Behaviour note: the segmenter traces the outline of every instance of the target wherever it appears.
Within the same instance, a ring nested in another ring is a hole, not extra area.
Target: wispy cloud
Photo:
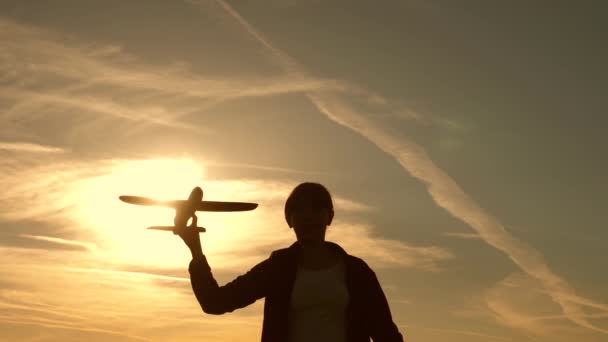
[[[93,148],[94,143],[100,144],[143,132],[144,128],[165,129],[169,133],[205,136],[214,132],[197,121],[200,116],[224,102],[240,98],[270,96],[304,92],[324,87],[341,89],[346,86],[343,82],[293,75],[256,75],[248,76],[221,74],[197,75],[185,62],[177,61],[170,65],[158,66],[130,55],[116,45],[91,43],[84,37],[22,23],[0,16],[0,104],[0,150],[39,152],[55,152]],[[61,135],[55,128],[62,122]]]
[[[342,211],[352,211],[365,212],[372,211],[376,209],[370,205],[339,197],[334,199],[334,205],[336,209]]]
[[[327,235],[329,240],[338,241],[347,251],[363,258],[372,265],[377,268],[388,268],[392,267],[409,268],[413,268],[427,271],[436,272],[441,270],[440,263],[453,257],[452,253],[444,248],[433,246],[414,246],[401,241],[381,238],[373,235],[374,228],[359,224],[348,223],[329,227]]]
[[[0,290],[0,325],[34,325],[40,328],[55,328],[80,332],[77,336],[91,341],[116,340],[132,340],[185,339],[184,330],[191,340],[212,339],[222,336],[239,340],[259,331],[261,306],[256,305],[248,310],[231,315],[230,320],[214,317],[199,319],[202,314],[192,295],[186,269],[182,267],[183,277],[167,276],[153,272],[132,272],[113,269],[111,265],[95,259],[90,255],[77,259],[61,253],[15,248],[8,249],[0,247],[0,271],[3,281],[7,281]],[[226,332],[226,324],[242,326],[242,330],[238,332]],[[61,336],[54,332],[51,336]]]
[[[567,282],[551,270],[540,253],[533,248],[518,240],[506,231],[503,226],[498,220],[487,213],[447,174],[437,166],[433,162],[421,146],[403,137],[396,138],[385,133],[364,115],[353,108],[336,94],[317,93],[308,95],[318,108],[331,119],[361,134],[388,154],[393,156],[409,174],[426,184],[429,192],[436,204],[467,224],[487,243],[502,251],[517,265],[525,272],[541,281],[555,302],[559,304],[567,317],[578,324],[590,329],[608,333],[608,330],[597,327],[589,322],[584,315],[580,304],[570,299],[578,296]],[[606,309],[608,305],[596,304]]]
[[[295,185],[287,182],[271,182],[255,180],[233,181],[228,183],[219,181],[205,182],[206,193],[221,193],[229,199],[234,193],[244,200],[253,200],[260,203],[259,208],[249,216],[245,229],[238,216],[214,219],[208,219],[207,224],[211,227],[220,227],[224,234],[206,237],[209,247],[210,258],[221,258],[223,267],[234,270],[252,266],[255,261],[268,256],[269,251],[290,245],[294,240],[294,233],[287,226],[282,214],[285,200]],[[362,203],[334,194],[336,218],[333,224],[328,227],[327,238],[340,244],[349,252],[362,257],[371,264],[379,268],[402,267],[413,268],[429,271],[439,271],[441,262],[449,259],[453,256],[448,250],[435,246],[417,246],[390,239],[385,239],[374,236],[375,227],[361,223],[359,218],[352,220],[352,214],[375,210],[367,204]],[[243,229],[256,232],[255,234],[243,233]],[[229,259],[239,259],[231,263]]]
[[[65,109],[66,112],[77,110],[84,114],[88,113],[109,116],[129,121],[150,123],[169,127],[196,130],[193,126],[174,120],[172,116],[179,113],[170,113],[167,108],[155,106],[125,104],[97,94],[76,94],[72,92],[49,90],[40,91],[28,90],[12,87],[3,87],[0,91],[0,96],[9,98],[17,103],[1,116],[6,119],[27,115],[29,120],[42,117],[48,112],[43,109],[49,106]]]
[[[92,243],[85,242],[79,241],[75,241],[61,238],[45,236],[25,234],[20,234],[19,237],[48,242],[54,244],[62,245],[79,247],[85,250],[91,251],[97,248],[96,244]]]
[[[556,306],[540,281],[526,274],[517,272],[510,275],[485,292],[482,296],[486,306],[495,319],[502,324],[522,331],[534,339],[557,341],[570,341],[583,338],[587,341],[597,341],[604,340],[601,331],[587,330],[580,326],[572,323],[570,317],[560,312],[560,308]],[[596,313],[582,312],[581,316],[587,319],[593,319],[605,317],[607,313]]]
[[[19,154],[0,160],[0,185],[3,190],[0,194],[0,218],[7,220],[60,220],[63,211],[71,207],[76,203],[76,199],[65,196],[66,189],[75,188],[80,179],[88,177],[97,172],[103,172],[103,163],[96,166],[88,162],[75,162],[63,155],[59,156],[53,155],[27,155]]]
[[[18,142],[0,142],[0,150],[6,150],[22,152],[45,153],[62,153],[66,151],[63,148],[48,146],[32,143]]]
[[[551,297],[561,308],[565,316],[570,320],[583,327],[604,333],[608,331],[589,322],[583,310],[584,305],[608,310],[608,306],[580,297],[566,281],[551,270],[540,253],[508,233],[497,219],[483,210],[452,178],[436,165],[421,146],[404,137],[395,137],[382,130],[370,117],[367,113],[363,113],[350,104],[343,94],[333,91],[313,90],[306,94],[319,110],[331,120],[360,134],[382,150],[396,159],[405,171],[426,185],[429,193],[436,204],[469,225],[485,242],[503,252],[519,267],[526,273],[540,281]],[[270,40],[252,26],[229,5],[223,0],[216,1],[232,19],[249,35],[259,42],[286,72],[293,74],[307,75],[306,70],[287,54],[271,44]]]
[[[123,338],[127,340],[142,341],[153,341],[153,339],[138,336],[125,333],[119,330],[104,329],[98,328],[91,328],[84,326],[73,325],[68,321],[62,321],[46,319],[33,316],[29,314],[25,315],[12,314],[10,315],[4,315],[0,314],[0,323],[6,324],[23,325],[33,325],[39,328],[42,327],[46,328],[70,330],[71,331],[77,331],[81,333],[100,334],[106,339],[109,334],[114,339],[119,338]]]
[[[516,341],[515,339],[499,336],[487,334],[481,332],[462,330],[442,328],[428,327],[417,326],[407,325],[398,325],[406,331],[417,330],[422,330],[440,333],[443,335],[464,335],[466,336],[483,338],[484,340],[509,341]]]
[[[503,252],[526,273],[539,281],[539,286],[559,307],[564,318],[589,329],[607,332],[590,323],[591,318],[604,316],[608,311],[606,305],[578,295],[565,280],[554,273],[536,250],[511,236],[497,219],[487,213],[448,175],[436,166],[421,146],[403,137],[394,137],[377,127],[368,114],[352,104],[353,95],[360,94],[369,108],[380,108],[384,114],[424,123],[437,121],[398,105],[368,90],[344,82],[311,77],[295,60],[274,46],[225,2],[219,0],[220,7],[250,35],[267,49],[268,54],[287,72],[282,76],[257,78],[197,77],[183,63],[161,68],[134,59],[116,46],[92,46],[61,34],[0,18],[0,98],[7,103],[0,115],[0,132],[15,125],[24,129],[32,122],[43,123],[54,120],[53,113],[79,119],[70,129],[98,130],[106,120],[128,123],[131,129],[140,122],[175,129],[199,130],[187,121],[174,121],[229,99],[305,92],[319,111],[335,122],[362,135],[397,160],[408,173],[425,184],[437,204],[472,227],[476,233],[450,236],[479,238]],[[47,281],[43,285],[36,279],[28,279],[39,288],[31,291],[28,303],[12,301],[10,305],[26,306],[39,315],[36,323],[14,316],[2,316],[6,322],[63,326],[76,329],[86,327],[103,330],[110,326],[99,323],[107,320],[126,327],[146,321],[146,328],[153,329],[160,325],[155,316],[128,311],[146,304],[155,315],[162,314],[173,325],[194,321],[200,309],[190,306],[193,300],[151,284],[147,278],[159,278],[105,271],[97,260],[60,270],[44,262],[74,263],[62,255],[54,253],[37,255],[32,252],[2,249],[1,280],[24,282],[33,270]],[[78,189],[83,179],[90,180],[111,171],[113,165],[104,161],[75,162],[62,155],[63,148],[28,142],[4,142],[0,149],[11,152],[36,152],[37,157],[22,155],[0,162],[1,218],[11,220],[51,220],[58,226],[75,223],[68,220],[70,210],[82,203],[65,196],[65,188]],[[210,253],[226,257],[224,266],[239,270],[272,247],[294,239],[287,228],[281,234],[267,228],[284,226],[284,222],[273,213],[260,210],[253,215],[256,224],[219,217],[211,218],[205,223],[217,229],[209,233]],[[380,266],[393,267],[416,267],[427,270],[437,270],[441,261],[450,258],[449,250],[432,246],[412,246],[398,241],[376,238],[372,226],[354,226],[346,221],[332,228],[349,248]],[[280,184],[243,182],[230,197],[266,201],[271,209],[279,209],[291,187]],[[496,313],[515,328],[531,330],[518,318],[490,295],[488,302]],[[25,238],[59,244],[84,246],[70,236],[47,234],[24,234]],[[347,211],[369,210],[368,205],[337,196],[336,206]],[[254,244],[251,250],[230,259],[231,246],[240,241]],[[126,307],[116,310],[100,297],[123,299]],[[72,302],[59,304],[56,300],[66,291],[76,294]],[[25,257],[31,262],[26,271],[13,268]],[[34,302],[45,303],[52,311],[43,312],[35,310]],[[99,289],[99,298],[90,298],[87,291],[92,288]],[[216,193],[229,194],[224,186],[218,182]],[[74,323],[69,316],[85,316],[87,320]],[[601,311],[590,316],[584,308],[594,308]],[[256,234],[243,234],[244,229],[256,230]],[[257,317],[242,322],[256,322],[260,312],[258,307]],[[127,232],[116,230],[114,238]],[[209,325],[222,324],[210,318]],[[94,272],[80,272],[89,266]],[[157,298],[158,302],[150,304],[150,298]],[[187,314],[179,314],[187,306]],[[41,141],[34,135],[31,141]]]
[[[237,163],[233,162],[221,162],[217,161],[205,160],[205,165],[214,167],[223,168],[253,169],[270,171],[291,174],[296,174],[317,175],[322,174],[325,172],[317,171],[310,171],[281,167],[264,165],[254,164]]]
[[[4,111],[4,118],[18,116],[24,113],[31,115],[41,115],[41,106],[49,104],[91,111],[124,119],[171,126],[178,124],[174,119],[218,102],[241,97],[264,96],[307,91],[321,87],[340,88],[345,86],[336,81],[290,75],[275,77],[267,75],[256,78],[236,78],[232,75],[201,77],[197,76],[182,62],[164,68],[147,64],[134,58],[115,46],[98,46],[83,43],[71,36],[58,32],[22,24],[0,16],[0,41],[3,47],[0,57],[0,96],[13,100],[14,104]],[[148,105],[150,98],[155,98],[155,108]]]
[[[0,184],[5,190],[0,196],[0,217],[6,220],[21,221],[26,220],[46,222],[46,228],[17,233],[18,237],[47,244],[32,247],[50,249],[60,247],[80,248],[100,257],[126,263],[177,264],[187,249],[172,237],[153,232],[140,232],[145,227],[165,220],[171,215],[157,210],[139,214],[136,207],[131,207],[117,200],[120,194],[148,195],[159,190],[166,196],[169,192],[177,194],[179,189],[185,191],[176,198],[184,198],[193,184],[202,184],[207,200],[252,201],[261,204],[255,211],[233,215],[201,214],[199,224],[209,229],[204,239],[206,253],[225,270],[243,271],[268,256],[269,251],[290,245],[294,240],[294,233],[289,230],[282,214],[286,198],[297,184],[285,181],[270,181],[254,179],[226,180],[205,179],[197,171],[187,175],[183,169],[194,169],[193,162],[142,160],[93,160],[78,162],[65,158],[22,158],[6,159],[1,167],[13,170],[0,176]],[[440,247],[410,245],[394,240],[373,237],[374,227],[351,221],[353,215],[375,209],[368,204],[334,194],[336,219],[328,234],[335,241],[340,242],[353,253],[366,257],[371,263],[380,267],[409,267],[432,271],[440,270],[439,263],[451,257],[451,253]],[[145,252],[168,244],[175,253],[149,255]],[[129,241],[136,241],[147,246],[138,253],[132,253]],[[178,182],[173,177],[177,172],[182,176]],[[150,172],[158,168],[158,173]]]
[[[448,232],[441,234],[448,237],[453,237],[465,239],[481,239],[481,237],[479,234],[475,233],[467,233],[451,232]]]
[[[184,64],[161,68],[138,61],[115,47],[84,44],[74,37],[0,18],[0,99],[6,104],[0,112],[0,137],[5,140],[0,147],[9,156],[0,160],[0,220],[29,224],[27,230],[15,232],[16,237],[43,244],[41,248],[0,247],[0,272],[3,284],[11,284],[0,289],[0,324],[28,325],[105,335],[98,339],[146,339],[162,329],[168,341],[187,324],[198,324],[194,338],[214,340],[218,335],[236,340],[259,330],[261,306],[255,306],[241,315],[232,315],[229,321],[212,318],[199,322],[200,309],[195,304],[186,278],[153,269],[152,264],[187,265],[187,250],[176,237],[139,231],[134,229],[164,215],[141,218],[115,209],[119,204],[116,191],[129,191],[144,176],[143,171],[126,181],[118,176],[120,164],[130,166],[131,159],[75,159],[69,148],[24,141],[42,141],[49,124],[65,124],[61,135],[76,147],[83,143],[72,135],[98,131],[109,123],[123,123],[132,130],[143,124],[190,130],[197,129],[186,120],[175,121],[205,107],[236,98],[306,92],[323,88],[346,90],[348,84],[296,74],[257,78],[197,77]],[[206,216],[202,223],[211,228],[205,238],[205,250],[216,262],[219,272],[241,272],[267,256],[273,248],[284,247],[294,241],[293,232],[288,229],[281,214],[285,199],[295,184],[251,179],[217,181],[199,178],[155,180],[155,185],[166,183],[173,187],[202,182],[210,199],[260,201],[260,208],[247,216]],[[409,267],[433,271],[439,269],[438,263],[450,257],[449,251],[433,246],[415,246],[392,240],[374,238],[372,226],[351,226],[347,215],[373,209],[370,205],[335,194],[336,210],[341,217],[333,228],[337,240],[378,267]],[[6,139],[9,126],[23,129],[21,140]],[[226,333],[225,325],[236,322],[245,327],[242,331]],[[116,269],[117,264],[129,269],[135,264],[143,269],[139,272]],[[264,167],[271,171],[294,172],[284,168]],[[32,133],[29,126],[40,126],[40,134]],[[383,103],[381,98],[370,98],[373,103]],[[409,119],[411,114],[394,112]],[[120,129],[121,125],[111,125],[113,131]],[[117,332],[115,326],[129,327]],[[147,310],[137,311],[145,305]]]

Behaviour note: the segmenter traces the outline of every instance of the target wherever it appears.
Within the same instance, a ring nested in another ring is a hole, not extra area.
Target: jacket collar
[[[349,254],[340,246],[336,243],[329,241],[325,241],[326,244],[332,249],[338,251],[340,255],[345,256]],[[289,253],[294,256],[296,256],[302,246],[301,242],[297,241],[295,241],[288,249]]]

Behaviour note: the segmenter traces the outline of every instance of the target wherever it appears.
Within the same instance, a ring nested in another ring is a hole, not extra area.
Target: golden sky
[[[228,315],[204,315],[191,292],[187,269],[190,254],[179,238],[167,232],[147,231],[146,226],[171,224],[172,210],[128,205],[117,200],[124,194],[167,199],[185,199],[194,185],[203,187],[205,199],[259,202],[257,210],[240,213],[204,213],[199,216],[204,251],[219,282],[224,284],[295,240],[283,217],[283,203],[293,187],[303,181],[323,182],[335,196],[336,216],[327,236],[376,270],[397,324],[409,341],[605,341],[608,337],[608,282],[605,270],[606,202],[605,92],[607,51],[602,46],[602,13],[592,6],[550,2],[488,4],[483,1],[263,1],[56,1],[49,3],[6,0],[0,4],[0,341],[258,341],[261,331],[263,301]]]

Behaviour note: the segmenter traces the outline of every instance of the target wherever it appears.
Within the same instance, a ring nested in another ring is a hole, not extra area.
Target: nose
[[[300,215],[303,219],[307,219],[309,220],[315,217],[317,212],[313,207],[309,206],[304,206],[298,209]]]

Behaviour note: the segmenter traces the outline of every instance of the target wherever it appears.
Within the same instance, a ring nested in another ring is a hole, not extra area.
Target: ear
[[[334,211],[332,209],[329,213],[328,226],[331,225],[331,224],[333,220],[334,215]]]

